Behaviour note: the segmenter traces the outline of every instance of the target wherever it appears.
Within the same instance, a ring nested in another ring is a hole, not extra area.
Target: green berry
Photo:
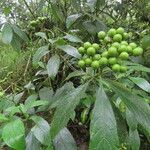
[[[132,47],[130,46],[125,47],[128,48],[125,50],[129,53],[132,53]]]
[[[115,72],[119,72],[120,70],[120,65],[119,64],[115,64],[112,66],[112,70]]]
[[[94,69],[98,69],[100,65],[99,66],[99,61],[96,60],[91,63],[91,67]]]
[[[84,68],[85,66],[85,61],[84,60],[80,60],[78,61],[78,65],[80,68]]]
[[[118,55],[117,48],[113,47],[110,47],[108,50],[108,55],[111,56],[117,56]]]
[[[79,46],[78,51],[80,54],[84,54],[85,52],[85,51],[84,47],[80,47]]]
[[[130,38],[129,37],[129,34],[125,32],[123,34],[123,38],[126,39]]]
[[[125,30],[121,27],[119,27],[116,31],[116,33],[123,35],[124,31]]]
[[[128,45],[132,47],[132,49],[135,49],[137,46],[137,44],[133,42]]]
[[[140,47],[136,47],[138,48],[133,49],[133,54],[134,56],[138,56],[142,55],[143,51],[144,50]]]
[[[113,41],[116,42],[121,42],[122,40],[122,35],[120,34],[116,34],[115,36],[114,34]]]
[[[85,42],[84,44],[84,48],[87,49],[90,47],[91,47],[91,43],[89,42]]]
[[[112,37],[116,34],[116,30],[112,28],[112,30],[111,28],[108,32],[108,36]]]
[[[104,39],[106,35],[107,34],[103,31],[100,31],[98,34],[98,38],[100,39]]]
[[[95,60],[100,60],[101,56],[100,54],[95,54],[93,58]]]
[[[92,56],[94,56],[96,52],[95,48],[91,47],[90,46],[87,50],[87,55]]]
[[[119,53],[124,52],[127,50],[127,46],[123,45],[120,45],[119,49],[118,47],[118,51]]]
[[[87,58],[84,60],[86,65],[89,66],[91,65],[92,61],[92,60],[93,59]]]
[[[108,51],[104,51],[101,55],[103,56],[101,57],[106,57],[107,59],[108,55]]]
[[[102,65],[107,65],[108,63],[108,59],[106,57],[102,57],[99,61],[99,64]]]
[[[118,49],[120,45],[118,42],[114,42],[112,45],[112,46],[117,48]]]
[[[110,65],[116,64],[117,63],[117,59],[115,57],[111,57],[111,59],[110,57],[108,61]]]
[[[94,50],[99,50],[100,48],[99,44],[95,43],[91,45],[93,46],[92,47],[96,49]]]
[[[127,71],[127,67],[125,66],[120,66],[120,72],[124,73],[125,72]]]
[[[126,41],[122,41],[121,44],[124,45],[128,46],[128,42]]]
[[[126,52],[122,52],[119,56],[119,58],[123,60],[127,60],[129,58],[129,54]]]

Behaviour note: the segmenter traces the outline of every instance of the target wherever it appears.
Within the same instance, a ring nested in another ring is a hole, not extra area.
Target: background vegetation
[[[137,150],[148,150],[150,146],[150,109],[149,105],[150,101],[150,32],[150,4],[149,0],[122,0],[121,2],[114,0],[35,0],[28,1],[26,0],[1,0],[0,5],[0,25],[1,29],[0,40],[0,145],[1,149],[32,150],[102,150],[124,150],[128,149]],[[131,57],[126,63],[129,69],[126,73],[120,74],[114,74],[109,67],[100,74],[90,69],[82,69],[76,64],[80,55],[77,50],[84,42],[99,43],[98,32],[103,31],[107,31],[111,28],[117,28],[122,27],[132,36],[128,42],[134,42],[139,45],[145,50],[141,57]]]

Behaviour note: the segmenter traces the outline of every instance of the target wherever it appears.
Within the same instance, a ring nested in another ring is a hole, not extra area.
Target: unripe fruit
[[[78,66],[82,68],[86,67],[85,66],[85,61],[83,60],[79,60],[78,62]]]
[[[107,59],[108,55],[108,51],[104,51],[101,55],[103,56],[101,57],[106,57]]]
[[[133,54],[134,56],[138,56],[142,55],[143,51],[144,50],[140,47],[136,47],[138,48],[133,49]]]
[[[98,34],[99,39],[104,39],[106,35],[107,34],[103,31],[100,31]]]
[[[95,60],[100,60],[101,56],[100,54],[95,54],[93,58]]]
[[[107,65],[108,63],[108,59],[106,57],[102,57],[99,61],[99,64],[102,65]]]
[[[121,44],[124,45],[128,46],[128,42],[126,41],[122,41]]]
[[[127,47],[128,46],[122,45],[118,48],[118,51],[119,53],[124,52],[126,51]]]
[[[84,54],[85,52],[85,51],[84,47],[80,47],[79,46],[78,51],[80,54]]]
[[[117,59],[115,57],[111,57],[111,59],[110,57],[108,61],[110,65],[116,64],[117,63]]]
[[[132,47],[132,49],[135,49],[137,46],[137,44],[133,42],[128,45]]]
[[[131,46],[127,46],[126,49],[127,47],[126,52],[131,53],[132,53],[132,47]]]
[[[30,25],[34,27],[37,26],[37,22],[34,20],[30,22]]]
[[[91,47],[90,46],[87,50],[87,55],[91,56],[95,55],[96,51],[95,48]]]
[[[110,37],[106,36],[104,39],[104,43],[110,43],[111,41]]]
[[[127,71],[127,67],[125,66],[120,66],[120,72],[124,73],[125,72]]]
[[[119,72],[120,70],[120,65],[119,64],[115,64],[112,66],[112,70],[115,72]]]
[[[96,49],[97,50],[101,49],[100,48],[99,44],[95,43],[91,45],[93,46],[92,47]]]
[[[117,48],[113,47],[110,47],[108,50],[108,55],[111,56],[117,56],[118,55]]]
[[[84,60],[86,65],[89,66],[91,65],[92,61],[92,60],[93,59],[87,58]]]
[[[120,59],[125,60],[129,58],[129,54],[126,52],[122,52],[119,56]]]
[[[91,63],[91,67],[94,69],[98,69],[100,65],[99,66],[99,61],[96,60]]]
[[[117,42],[115,42],[111,45],[114,47],[119,48],[120,44]]]
[[[114,34],[113,41],[116,42],[121,42],[122,40],[122,35],[120,34],[116,34],[115,36]]]
[[[84,48],[87,49],[90,47],[91,47],[91,43],[89,42],[85,42],[84,44]]]
[[[108,36],[112,37],[116,34],[116,30],[112,28],[112,30],[111,28],[108,32]]]
[[[116,31],[116,33],[123,35],[124,31],[125,30],[121,27],[119,27]]]
[[[125,32],[123,34],[123,38],[126,39],[130,38],[129,37],[129,34]]]

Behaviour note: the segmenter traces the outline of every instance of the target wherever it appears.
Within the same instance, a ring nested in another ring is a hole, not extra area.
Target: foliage
[[[74,150],[81,149],[82,146],[86,145],[85,149],[94,150],[106,149],[107,150],[121,150],[130,149],[135,150],[148,148],[144,144],[149,145],[150,139],[150,109],[149,105],[150,101],[150,80],[149,76],[150,72],[149,63],[150,46],[149,9],[149,4],[148,0],[139,1],[135,0],[130,1],[124,0],[122,2],[102,0],[44,0],[32,1],[20,0],[17,2],[6,0],[2,0],[0,14],[4,15],[5,21],[1,24],[2,40],[5,44],[0,43],[0,63],[1,67],[0,72],[1,81],[0,102],[0,145],[1,149],[5,148],[20,150]],[[120,52],[111,48],[116,40],[121,44],[121,40],[113,36],[119,26],[123,27],[117,30],[124,38],[123,45],[131,43],[132,51],[129,47],[128,56],[114,56],[114,51]],[[122,71],[111,66],[111,61],[101,66],[99,58],[106,56],[103,51],[111,53],[117,60],[122,59],[120,66],[127,67]],[[132,53],[135,48],[135,43],[140,47],[140,51]],[[85,68],[85,59],[89,56],[92,62],[88,60]],[[95,57],[95,53],[100,54]],[[89,65],[94,62],[92,67]],[[129,39],[124,37],[128,35]],[[95,64],[94,58],[97,62]]]

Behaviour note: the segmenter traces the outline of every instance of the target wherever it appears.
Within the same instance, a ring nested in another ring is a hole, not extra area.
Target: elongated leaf
[[[0,122],[4,122],[10,120],[2,114],[0,112]]]
[[[93,117],[91,121],[90,129],[90,133],[91,137],[90,138],[90,150],[101,150],[99,149],[108,150],[118,150],[119,142],[118,136],[117,133],[117,126],[115,118],[111,105],[102,86],[100,86],[97,92],[96,96],[96,100],[95,105],[93,111]]]
[[[75,89],[72,82],[69,82],[65,84],[60,88],[58,89],[57,90],[52,99],[54,100],[52,100],[53,102],[51,106],[51,108],[57,107],[57,106],[61,105],[62,102],[65,96],[71,91],[75,90]]]
[[[58,48],[62,50],[67,53],[67,54],[77,58],[80,58],[81,56],[78,52],[78,50],[76,48],[69,45],[61,45],[63,46],[58,46]]]
[[[124,102],[129,110],[130,111],[132,112],[135,118],[140,125],[149,133],[149,138],[150,136],[150,106],[144,101],[143,100],[143,99],[137,95],[136,95],[133,93],[123,85],[118,83],[119,82],[114,82],[110,80],[108,80],[108,82],[113,91],[117,93],[121,98]]]
[[[140,140],[139,135],[137,129],[138,122],[137,121],[133,113],[131,112],[127,109],[126,112],[126,117],[127,123],[129,127],[129,133],[128,142],[132,150],[139,150],[140,148]]]
[[[150,68],[140,65],[131,65],[133,66],[128,66],[129,69],[132,69],[138,71],[146,72],[150,73]]]
[[[14,25],[11,25],[15,33],[23,40],[27,42],[29,41],[29,40],[26,34],[17,26],[13,24]]]
[[[129,143],[132,150],[139,150],[140,148],[140,139],[137,129],[135,130],[129,130]]]
[[[68,80],[72,78],[72,77],[76,77],[85,75],[85,72],[81,71],[77,71],[79,70],[75,71],[69,74],[65,80]]]
[[[17,34],[14,33],[13,36],[13,40],[12,38],[11,44],[14,50],[21,50],[21,43],[20,39]]]
[[[46,33],[42,32],[38,32],[36,33],[35,34],[35,35],[47,40],[47,38]]]
[[[26,149],[24,150],[40,150],[41,149],[40,146],[40,142],[37,140],[32,132],[29,132],[29,133],[26,138]]]
[[[11,43],[13,36],[13,31],[10,24],[9,23],[5,23],[5,24],[2,30],[2,41],[7,44]]]
[[[53,79],[57,74],[59,69],[60,61],[60,57],[56,54],[50,58],[47,64],[47,68],[46,66],[49,77],[51,77]]]
[[[64,38],[72,42],[81,43],[83,43],[81,39],[74,35],[68,34],[67,35],[62,38]]]
[[[34,135],[37,139],[39,141],[43,144],[45,145],[49,145],[53,144],[51,142],[50,131],[50,127],[47,121],[42,118],[38,116],[34,116],[30,118],[37,124],[31,129],[31,133],[32,131]]]
[[[10,147],[16,150],[24,150],[25,148],[25,131],[23,122],[19,119],[15,120],[14,120],[6,124],[3,129],[2,133],[2,137],[5,143]]]
[[[55,150],[77,150],[77,147],[75,141],[73,137],[67,128],[65,128],[61,130],[58,134],[54,140],[54,144]]]
[[[75,112],[74,111],[75,107],[77,106],[80,101],[80,100],[84,95],[87,85],[88,84],[83,84],[85,85],[80,86],[74,90],[69,92],[67,95],[62,98],[62,101],[61,105],[58,105],[55,112],[52,123],[51,128],[51,135],[53,139],[54,139],[54,138],[58,133],[61,129],[65,127],[70,119],[74,119]]]
[[[33,57],[33,64],[37,64],[43,56],[45,56],[49,51],[48,50],[48,46],[43,46],[39,48],[36,52]]]
[[[150,83],[146,80],[142,78],[138,77],[130,77],[128,78],[132,81],[138,86],[145,91],[149,93],[150,93]]]
[[[31,101],[29,102],[25,105],[26,109],[30,109],[34,107],[41,106],[48,105],[48,101],[44,100],[39,100],[37,101]]]
[[[69,28],[73,25],[78,18],[81,17],[81,14],[74,14],[69,16],[68,16],[66,20],[66,27]]]

